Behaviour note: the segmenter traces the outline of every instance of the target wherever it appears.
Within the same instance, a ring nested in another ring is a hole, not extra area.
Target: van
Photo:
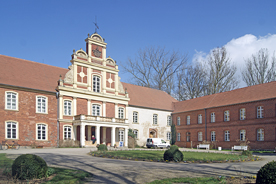
[[[170,146],[171,145],[162,139],[160,138],[147,138],[147,140],[146,147],[149,148],[153,147],[154,148],[169,148]]]

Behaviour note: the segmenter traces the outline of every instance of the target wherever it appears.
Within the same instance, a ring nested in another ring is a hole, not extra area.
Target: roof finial
[[[128,94],[127,89],[126,87],[125,90],[125,94]]]
[[[94,21],[95,27],[95,33],[97,33],[97,29],[99,29],[99,28],[97,24],[97,16],[95,16],[95,23]]]

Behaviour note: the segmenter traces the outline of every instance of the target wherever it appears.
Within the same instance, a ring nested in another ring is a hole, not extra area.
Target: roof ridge
[[[134,84],[123,82],[121,83],[124,83],[129,84],[135,86],[146,88],[159,91],[164,92],[167,94],[168,94],[168,93],[162,90],[158,89],[156,89],[144,86],[141,86]]]
[[[47,64],[38,62],[25,59],[14,57],[0,54],[0,56],[6,57],[9,58],[13,58],[19,60],[21,60],[32,63],[44,65],[51,67],[57,68],[61,69],[68,70],[68,69],[60,67]]]

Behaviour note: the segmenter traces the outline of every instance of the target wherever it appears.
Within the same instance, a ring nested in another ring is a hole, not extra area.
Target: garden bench
[[[198,146],[197,144],[197,149],[204,148],[209,150],[210,145],[208,144],[199,144]]]
[[[236,150],[240,150],[244,151],[247,150],[248,146],[235,146],[235,144],[232,148],[232,151]]]

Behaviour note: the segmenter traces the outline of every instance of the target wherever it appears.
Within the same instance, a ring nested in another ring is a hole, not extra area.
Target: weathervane
[[[97,29],[99,29],[99,28],[97,24],[97,17],[95,17],[95,23],[94,21],[95,27],[95,33],[97,33]]]

